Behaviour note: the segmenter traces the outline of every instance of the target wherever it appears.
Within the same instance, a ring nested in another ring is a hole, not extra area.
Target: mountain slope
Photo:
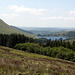
[[[7,34],[15,33],[20,34],[24,34],[25,36],[35,38],[35,35],[26,33],[27,32],[23,32],[12,27],[7,24],[2,20],[0,18],[0,33]]]
[[[35,54],[26,52],[19,50],[14,49],[6,47],[0,46],[0,75],[75,75],[75,63],[73,62],[63,60],[55,58],[53,58],[46,56]]]
[[[21,29],[15,26],[10,26],[12,27],[23,32],[29,33],[30,34],[34,34],[32,32]]]

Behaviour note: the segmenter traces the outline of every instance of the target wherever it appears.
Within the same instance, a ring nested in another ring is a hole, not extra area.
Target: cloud
[[[19,6],[21,7],[14,5],[13,6],[9,6],[9,9],[14,11],[15,12],[22,13],[26,13],[24,12],[34,15],[44,15],[44,12],[48,10],[46,9],[41,9],[31,8],[27,8],[23,6]]]
[[[0,14],[0,17],[3,17],[9,19],[14,18],[20,16],[17,14]]]
[[[59,16],[61,17],[51,17],[41,18],[41,20],[75,20],[75,18],[73,17],[65,17]]]
[[[69,11],[64,11],[63,14],[65,14],[69,16],[75,16],[75,10],[71,10]]]
[[[75,10],[71,11],[69,11],[69,15],[75,16]]]

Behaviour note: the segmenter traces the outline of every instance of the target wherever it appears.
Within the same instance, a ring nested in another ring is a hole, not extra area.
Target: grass
[[[46,56],[35,54],[22,51],[13,49],[11,48],[0,46],[0,75],[75,75],[75,63],[73,62],[59,59]]]
[[[23,32],[10,26],[0,19],[0,33],[5,34],[13,34],[11,33],[23,34],[28,37],[36,38],[36,36],[32,34],[29,34],[25,32]]]
[[[70,40],[65,40],[67,43],[69,41],[72,45],[73,41],[75,41],[75,39],[68,39]]]

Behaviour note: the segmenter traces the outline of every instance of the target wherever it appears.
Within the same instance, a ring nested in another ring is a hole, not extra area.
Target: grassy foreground
[[[0,46],[0,75],[75,75],[75,63],[73,62],[68,61],[55,58],[53,58],[41,55],[30,53],[18,50],[13,49],[6,47]]]

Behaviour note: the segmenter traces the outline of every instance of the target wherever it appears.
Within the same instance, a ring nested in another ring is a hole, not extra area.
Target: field
[[[68,61],[55,58],[45,56],[31,53],[26,52],[18,50],[13,49],[6,47],[0,46],[0,75],[75,75],[75,63],[73,62]]]

